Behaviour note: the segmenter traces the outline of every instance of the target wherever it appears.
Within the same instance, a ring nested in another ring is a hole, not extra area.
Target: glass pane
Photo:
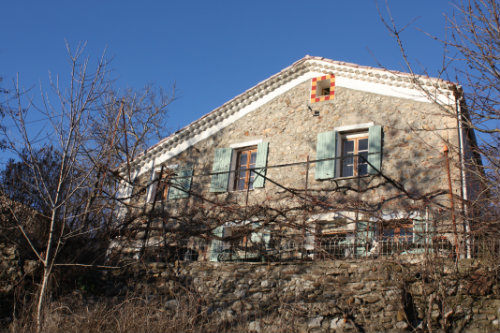
[[[251,165],[255,165],[257,153],[256,152],[252,152],[251,155],[250,163]]]
[[[368,150],[368,139],[360,139],[358,145],[359,145],[358,147],[358,151],[361,151]]]
[[[254,183],[255,174],[252,172],[250,175],[249,184],[249,188],[252,189],[253,189],[253,181]]]
[[[346,177],[353,176],[353,165],[348,165],[344,164],[342,170],[342,176]]]
[[[384,229],[384,232],[383,233],[384,237],[393,237],[394,235],[394,229]]]
[[[363,152],[358,154],[359,158],[358,156],[358,162],[359,164],[363,163],[367,163],[368,155],[368,153],[367,152]]]
[[[358,175],[360,175],[358,176],[365,175],[369,172],[367,172],[368,168],[368,165],[366,164],[361,164],[359,165],[358,166]]]
[[[240,190],[246,189],[245,188],[245,178],[241,178],[238,180],[237,189]]]
[[[354,163],[354,159],[352,155],[346,155],[348,156],[344,156],[343,160],[343,164],[346,165],[353,165]]]
[[[247,163],[247,154],[244,152],[243,151],[240,155],[240,165],[246,165]]]
[[[247,179],[246,178],[246,171],[240,171],[239,174],[239,178]]]
[[[343,150],[344,154],[346,153],[350,153],[354,152],[354,141],[350,140],[345,140],[343,146]]]

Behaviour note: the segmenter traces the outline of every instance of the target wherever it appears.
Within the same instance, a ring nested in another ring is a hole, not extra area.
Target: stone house
[[[123,179],[120,194],[124,204],[118,215],[125,223],[122,233],[110,247],[137,257],[146,253],[167,258],[209,260],[278,260],[406,255],[437,252],[450,256],[471,254],[467,203],[477,194],[477,184],[466,166],[480,160],[473,153],[474,133],[458,120],[466,115],[460,86],[443,80],[335,61],[318,57],[307,56],[261,82],[153,146],[120,170]]]

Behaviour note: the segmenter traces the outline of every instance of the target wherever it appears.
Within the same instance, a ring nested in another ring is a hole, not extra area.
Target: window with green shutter
[[[356,256],[364,256],[368,255],[372,247],[372,241],[374,237],[374,233],[375,227],[374,223],[369,221],[359,221],[356,225],[356,247],[355,252]]]
[[[221,252],[222,254],[223,248],[223,243],[222,239],[224,232],[224,227],[222,226],[218,226],[212,232],[215,237],[211,241],[209,255],[209,260],[212,261],[218,261],[218,257]]]
[[[171,200],[189,197],[189,192],[191,188],[192,177],[193,173],[193,168],[187,168],[189,169],[180,170],[176,172],[171,176],[168,188],[167,200]]]
[[[210,191],[215,193],[226,192],[228,188],[231,164],[232,152],[233,150],[230,148],[217,148],[215,151],[214,160],[212,170],[211,184]]]
[[[225,192],[229,190],[244,190],[264,187],[266,171],[268,151],[268,142],[263,142],[255,146],[238,149],[226,148],[218,148],[215,153],[212,173],[211,186],[210,191],[218,193]]]
[[[253,186],[255,188],[260,188],[264,187],[266,171],[267,160],[268,154],[268,142],[263,142],[258,144],[257,149],[257,153],[255,167],[255,171],[260,174],[255,176]]]
[[[337,132],[333,131],[327,132],[319,133],[317,137],[316,166],[315,178],[319,180],[324,179],[334,178],[336,175],[336,149],[337,151],[336,140]]]
[[[382,153],[382,128],[380,125],[370,126],[368,133],[368,174],[377,174],[381,171]]]
[[[337,177],[353,177],[379,173],[381,167],[382,155],[382,128],[379,124],[363,130],[356,129],[355,131],[332,131],[319,133],[317,140],[317,149],[315,178],[319,180],[324,179],[329,179]]]

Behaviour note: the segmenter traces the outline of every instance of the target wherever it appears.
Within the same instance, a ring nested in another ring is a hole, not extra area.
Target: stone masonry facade
[[[465,177],[462,167],[464,150],[470,150],[472,143],[464,138],[457,126],[456,104],[453,89],[448,87],[446,91],[451,99],[445,105],[413,97],[418,88],[397,96],[386,93],[373,92],[339,84],[326,100],[310,103],[313,79],[305,79],[235,120],[214,131],[204,139],[193,141],[196,137],[176,140],[184,133],[194,133],[196,128],[209,128],[207,119],[213,119],[214,128],[225,120],[225,115],[216,110],[180,131],[172,136],[171,151],[186,145],[164,161],[161,156],[170,152],[158,150],[163,141],[150,149],[157,154],[131,165],[136,177],[130,187],[128,217],[141,217],[129,224],[136,231],[125,233],[114,245],[125,252],[134,253],[148,245],[167,246],[169,242],[178,247],[179,241],[165,240],[167,232],[181,233],[188,238],[197,232],[196,239],[190,239],[187,246],[196,252],[196,258],[208,261],[211,241],[216,228],[232,223],[254,223],[272,233],[275,229],[292,228],[296,234],[317,234],[319,229],[315,224],[320,219],[334,221],[332,214],[348,216],[349,230],[359,230],[358,221],[366,221],[363,228],[373,235],[389,234],[381,229],[387,221],[399,221],[408,225],[416,218],[425,221],[425,247],[437,240],[449,248],[453,242],[465,253],[463,235],[467,228],[463,218],[457,218],[457,229],[452,228],[448,181],[451,180],[452,195],[459,200],[474,181]],[[380,127],[379,169],[359,176],[344,177],[340,175],[344,136],[352,134],[367,135],[371,127]],[[235,190],[236,164],[235,157],[242,148],[256,147],[265,142],[267,149],[265,160],[265,180],[263,186],[245,190]],[[337,136],[336,147],[336,169],[334,177],[319,177],[319,135],[335,130]],[[187,167],[190,171],[189,183],[182,196],[174,198],[159,198],[160,178],[166,175],[174,178]],[[212,191],[218,150],[231,147],[233,156],[227,183],[222,191]],[[245,95],[252,95],[250,89],[227,104],[245,104]],[[420,236],[411,227],[404,237],[412,243]],[[449,149],[450,172],[448,177],[444,149]],[[401,233],[397,225],[391,232]],[[255,101],[263,97],[247,98]]]

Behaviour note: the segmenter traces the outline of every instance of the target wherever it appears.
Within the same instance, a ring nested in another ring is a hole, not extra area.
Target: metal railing
[[[454,247],[447,239],[441,238],[430,241],[415,242],[411,237],[406,238],[390,237],[383,236],[373,237],[368,241],[357,240],[352,234],[345,237],[334,236],[330,237],[316,237],[312,243],[305,243],[298,237],[291,237],[277,246],[255,245],[248,249],[240,246],[225,244],[217,257],[217,261],[283,261],[306,260],[337,260],[357,258],[361,259],[365,258],[369,259],[386,257],[431,255],[450,258],[455,256]]]

